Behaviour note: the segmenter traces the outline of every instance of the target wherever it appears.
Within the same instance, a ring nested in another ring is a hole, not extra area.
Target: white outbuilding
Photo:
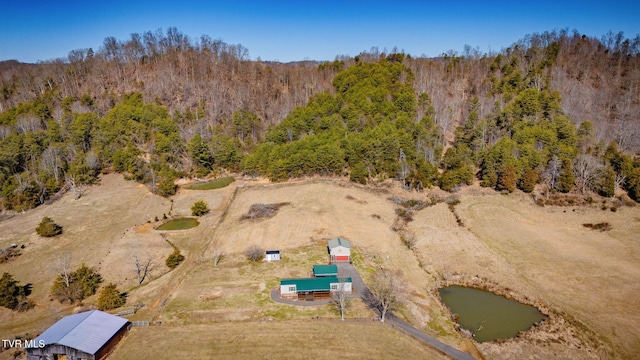
[[[280,255],[280,251],[278,250],[267,250],[266,252],[265,261],[269,262],[273,261],[277,261],[281,260]]]
[[[350,241],[339,237],[337,237],[328,241],[328,245],[329,261],[330,264],[337,261],[343,262],[344,261],[350,262],[351,260],[350,254],[351,248]]]

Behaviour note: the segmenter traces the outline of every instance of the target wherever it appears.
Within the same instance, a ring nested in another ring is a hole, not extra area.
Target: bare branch
[[[60,277],[64,282],[67,288],[69,287],[71,282],[71,272],[72,274],[71,265],[72,258],[69,251],[65,250],[60,253],[58,253],[54,261],[54,270]]]
[[[370,291],[374,298],[374,303],[380,312],[381,322],[384,322],[387,313],[395,308],[402,303],[404,295],[404,285],[398,272],[394,272],[382,268],[374,273],[373,282]]]
[[[352,299],[347,296],[351,293],[345,290],[345,280],[341,278],[338,285],[338,289],[332,292],[332,303],[335,308],[339,313],[341,317],[341,320],[345,321],[345,314],[346,310],[350,305]]]
[[[134,270],[137,277],[137,281],[138,285],[142,284],[142,283],[146,278],[157,266],[154,262],[152,256],[147,256],[142,260],[137,254],[133,254],[133,261],[135,269]]]

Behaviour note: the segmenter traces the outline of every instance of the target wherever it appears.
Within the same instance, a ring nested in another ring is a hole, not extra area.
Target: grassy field
[[[116,349],[110,358],[114,360],[184,358],[193,359],[366,359],[448,359],[419,342],[379,323],[366,323],[315,321],[273,321],[271,322],[225,322],[206,325],[168,326],[134,328],[124,341]]]
[[[394,358],[396,348],[423,348],[417,343],[383,326],[351,322],[326,330],[336,323],[310,320],[314,318],[338,319],[337,313],[329,305],[297,307],[273,303],[268,295],[280,278],[307,276],[313,264],[327,263],[326,241],[339,235],[352,241],[355,263],[366,283],[374,268],[385,267],[400,271],[407,288],[407,299],[398,313],[432,336],[455,347],[478,354],[473,344],[460,336],[434,292],[447,278],[483,279],[563,314],[568,321],[559,328],[546,328],[507,343],[486,343],[475,345],[488,358],[633,358],[640,355],[637,304],[640,293],[640,245],[636,234],[640,233],[640,207],[623,207],[614,212],[600,210],[600,204],[589,207],[537,207],[528,196],[518,193],[505,196],[473,186],[456,195],[462,201],[452,211],[444,202],[417,212],[405,228],[417,237],[413,250],[407,249],[393,229],[396,205],[387,199],[393,194],[427,199],[429,193],[409,193],[393,188],[371,189],[336,180],[319,180],[273,184],[239,182],[216,190],[181,190],[169,200],[152,195],[143,187],[123,180],[119,175],[109,175],[77,201],[68,196],[55,203],[0,222],[0,248],[14,243],[27,245],[24,255],[0,266],[0,272],[7,271],[23,283],[33,283],[36,308],[24,314],[0,309],[0,338],[41,331],[74,308],[47,299],[55,273],[50,265],[62,250],[71,253],[74,268],[84,262],[97,268],[105,278],[129,292],[128,305],[146,304],[131,320],[162,321],[162,326],[133,330],[114,354],[115,358],[136,358],[137,351],[159,351],[159,358],[183,357],[185,350],[202,351],[202,357],[261,357],[270,345],[280,349],[294,339],[300,354],[317,354],[323,331],[358,345],[348,357]],[[155,231],[155,218],[189,216],[192,203],[203,199],[212,211],[195,228],[174,232]],[[136,286],[130,259],[132,252],[153,257],[159,266],[143,286]],[[251,245],[281,250],[282,261],[273,263],[249,263],[243,253]],[[241,220],[252,204],[290,202],[269,219]],[[62,236],[51,239],[39,238],[33,230],[43,216],[50,216],[66,230]],[[187,259],[170,273],[163,260],[174,250],[165,238],[180,249]],[[348,319],[371,317],[371,313],[359,299],[347,311]],[[604,232],[587,229],[583,223],[611,223],[612,230]],[[386,348],[367,353],[379,345],[366,339],[386,338]],[[226,254],[216,267],[213,262],[214,254]],[[425,356],[415,352],[415,358],[438,356],[429,350]],[[84,304],[95,303],[96,298],[88,298]],[[604,348],[594,349],[598,342],[605,343]]]
[[[168,221],[165,223],[157,227],[156,230],[164,231],[167,230],[184,230],[192,228],[198,226],[199,224],[198,220],[193,218],[177,218]]]
[[[600,210],[600,206],[586,207],[538,207],[525,194],[500,195],[480,189],[469,189],[460,196],[461,203],[454,208],[465,226],[458,226],[455,217],[443,203],[426,209],[416,215],[411,227],[418,236],[416,253],[428,272],[450,277],[459,274],[487,279],[530,299],[550,306],[585,324],[597,333],[598,339],[612,346],[618,357],[630,358],[640,354],[640,331],[636,325],[640,318],[635,310],[640,293],[640,247],[637,236],[640,231],[640,209],[625,207],[615,212]],[[480,350],[492,357],[536,351],[528,342],[515,342],[506,347],[500,347],[493,344],[479,345]],[[607,232],[589,230],[582,224],[609,222],[614,229]],[[559,341],[566,345],[572,341],[548,337],[547,342]]]
[[[169,269],[164,264],[164,260],[173,250],[172,246],[164,239],[161,232],[154,230],[155,218],[161,219],[164,214],[182,216],[189,214],[193,202],[204,199],[215,214],[224,200],[228,201],[233,189],[227,188],[215,191],[190,191],[170,200],[151,194],[144,186],[124,180],[120,174],[101,176],[100,185],[90,187],[82,198],[75,201],[72,194],[67,194],[57,202],[43,206],[0,222],[0,249],[14,244],[26,245],[22,255],[0,266],[0,273],[8,272],[23,284],[33,284],[33,294],[29,297],[36,302],[36,307],[25,313],[16,313],[0,307],[0,339],[28,333],[41,332],[56,321],[60,317],[73,311],[74,306],[49,300],[49,292],[57,273],[54,263],[61,254],[68,253],[72,270],[84,263],[97,269],[104,279],[104,283],[115,282],[121,291],[133,290],[136,295],[129,298],[129,304],[156,297]],[[202,232],[210,231],[219,217],[214,214],[200,218],[202,224],[196,228],[165,236],[178,246],[185,254],[202,245]],[[138,288],[132,258],[134,254],[144,259],[151,258],[156,267],[142,288]],[[63,234],[53,238],[41,238],[34,231],[43,216],[49,216],[64,228]],[[97,295],[84,300],[85,305],[96,304]],[[199,240],[194,244],[193,237]]]
[[[236,180],[232,177],[221,178],[212,180],[207,182],[190,184],[183,187],[186,189],[191,190],[210,190],[222,188],[228,186]]]
[[[114,282],[125,289],[135,284],[133,270],[129,263],[133,253],[151,257],[161,264],[173,249],[159,235],[141,231],[154,217],[169,211],[170,201],[151,194],[145,188],[124,180],[120,175],[102,176],[100,185],[90,187],[82,198],[75,201],[72,194],[68,194],[58,201],[50,205],[44,205],[0,223],[0,248],[13,243],[26,245],[23,255],[5,264],[0,264],[0,272],[9,272],[23,284],[33,284],[33,293],[30,298],[36,302],[36,308],[25,313],[15,313],[0,308],[0,338],[42,330],[50,325],[62,314],[68,313],[72,307],[49,300],[49,291],[58,272],[54,265],[56,258],[65,252],[69,254],[72,270],[84,263],[96,268],[107,282]],[[43,216],[49,216],[65,228],[63,234],[53,238],[43,238],[35,234],[35,228]],[[161,274],[164,270],[159,268],[155,275]],[[88,302],[96,301],[90,298]]]

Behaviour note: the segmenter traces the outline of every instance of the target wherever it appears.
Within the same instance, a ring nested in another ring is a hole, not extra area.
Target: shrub
[[[556,188],[559,192],[566,193],[570,192],[573,188],[575,179],[570,161],[564,161],[563,165],[558,178],[558,182],[556,184]]]
[[[587,223],[583,224],[584,227],[589,228],[594,230],[598,230],[602,232],[611,230],[612,228],[611,224],[607,222],[601,222],[603,223],[591,224],[592,223]]]
[[[406,246],[408,250],[412,250],[414,248],[417,241],[414,234],[409,232],[402,232],[404,233],[400,235],[400,239],[405,246]]]
[[[19,249],[14,248],[10,247],[3,250],[0,250],[0,264],[7,262],[13,258],[21,255],[21,253]]]
[[[400,219],[404,220],[404,222],[409,222],[413,221],[412,211],[403,209],[401,208],[397,208],[395,211],[395,212]]]
[[[51,295],[60,302],[67,302],[72,303],[83,300],[83,299],[96,293],[97,289],[102,282],[103,281],[101,275],[91,268],[83,264],[72,273],[58,275],[51,290]]]
[[[263,249],[257,245],[253,245],[251,246],[245,250],[245,254],[248,260],[255,262],[259,261],[263,259],[265,255],[265,253],[264,249]]]
[[[176,248],[173,253],[168,256],[165,262],[166,264],[170,269],[174,269],[176,267],[184,260],[184,256],[180,253],[180,250]]]
[[[157,193],[157,194],[164,197],[168,197],[175,194],[177,190],[177,186],[173,177],[166,176],[162,176],[158,184]]]
[[[202,200],[196,202],[192,205],[191,210],[193,216],[201,216],[206,214],[210,212],[210,210],[208,207],[207,203]]]
[[[247,214],[242,215],[240,219],[242,220],[249,219],[265,218],[269,218],[275,215],[279,208],[290,203],[288,202],[281,202],[283,203],[266,204],[260,203],[251,205]]]
[[[462,167],[457,169],[451,170],[447,170],[441,175],[440,180],[440,189],[447,191],[452,191],[461,185],[470,185],[473,183],[474,175],[473,169],[467,165],[463,165]]]
[[[33,303],[25,299],[31,292],[31,285],[20,286],[19,281],[15,280],[11,274],[5,272],[0,279],[0,306],[13,310],[23,311],[33,307]]]
[[[356,163],[358,164],[354,165],[350,172],[350,181],[362,184],[366,184],[367,182],[367,178],[368,174],[366,169],[364,165],[361,163]]]
[[[43,237],[53,237],[58,235],[62,233],[63,229],[60,225],[56,224],[51,218],[47,217],[43,217],[42,221],[40,223],[36,228],[37,234]]]
[[[450,196],[445,199],[445,203],[451,207],[452,206],[454,206],[460,204],[460,199],[456,196]]]
[[[98,300],[98,308],[101,310],[109,310],[117,308],[123,306],[126,302],[126,294],[119,292],[115,284],[110,283],[104,287],[100,293]]]
[[[497,191],[501,191],[505,190],[510,193],[514,191],[516,187],[517,178],[517,174],[515,166],[511,165],[507,165],[499,172],[497,180],[496,189]]]
[[[83,264],[73,273],[73,281],[77,283],[82,292],[83,297],[85,298],[95,294],[99,286],[103,282],[101,275],[93,269]]]
[[[533,169],[529,168],[526,168],[518,184],[519,188],[526,193],[531,193],[540,179],[539,173]]]

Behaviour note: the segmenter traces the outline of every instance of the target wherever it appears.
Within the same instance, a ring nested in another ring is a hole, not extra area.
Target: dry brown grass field
[[[398,314],[436,338],[455,347],[491,358],[632,358],[640,355],[637,302],[640,297],[640,207],[620,207],[617,212],[601,211],[599,204],[588,207],[539,207],[525,194],[502,195],[473,186],[456,195],[462,201],[454,208],[464,226],[459,226],[449,207],[443,203],[415,212],[406,229],[417,236],[414,250],[408,250],[392,227],[398,206],[387,199],[391,195],[426,199],[430,193],[408,193],[392,186],[379,188],[361,187],[342,180],[310,180],[277,184],[237,182],[226,188],[206,191],[181,190],[170,201],[153,195],[143,188],[116,175],[107,175],[79,201],[67,195],[59,201],[0,222],[0,246],[27,243],[24,255],[0,266],[0,272],[7,271],[23,283],[33,283],[37,308],[26,313],[16,313],[0,308],[0,337],[40,331],[73,308],[47,299],[55,273],[50,267],[59,251],[69,250],[75,267],[83,262],[96,267],[107,281],[113,281],[129,292],[128,305],[147,304],[130,319],[157,321],[163,325],[134,329],[113,354],[116,359],[135,358],[140,351],[158,351],[158,358],[184,357],[185,351],[196,351],[204,357],[263,357],[268,345],[295,343],[300,354],[324,355],[318,344],[327,343],[322,335],[329,332],[337,345],[328,351],[334,354],[345,340],[356,346],[348,358],[408,358],[394,349],[406,348],[419,359],[440,356],[394,330],[367,323],[311,321],[315,318],[339,318],[330,305],[296,307],[272,303],[268,295],[280,278],[307,276],[313,264],[326,263],[326,241],[338,235],[350,239],[355,253],[355,263],[366,283],[377,266],[399,270],[407,286],[407,299]],[[456,332],[447,311],[435,296],[438,286],[472,279],[495,285],[561,315],[551,328],[543,326],[518,338],[502,343],[473,344]],[[212,210],[195,229],[169,232],[156,231],[155,215],[189,216],[191,204],[204,199]],[[133,250],[153,257],[159,265],[150,280],[137,287],[130,258]],[[245,249],[252,245],[281,250],[283,261],[274,263],[249,263],[244,256]],[[252,204],[289,202],[269,219],[241,220]],[[64,235],[49,239],[39,238],[33,230],[43,216],[49,216],[64,227]],[[179,247],[187,259],[171,273],[164,265],[164,258],[173,250],[164,238]],[[373,315],[359,299],[347,310],[347,318],[365,318]],[[613,229],[603,232],[587,229],[581,224],[609,222]],[[386,339],[388,345],[366,356],[371,349],[376,349],[376,338]],[[218,251],[227,254],[216,267],[212,259]],[[85,301],[88,306],[96,301],[92,298]]]
[[[195,325],[134,328],[109,358],[116,360],[183,358],[184,359],[320,359],[324,358],[343,359],[448,359],[417,341],[378,323],[331,322],[327,321],[304,321],[297,320],[284,322],[226,322],[213,325]]]

